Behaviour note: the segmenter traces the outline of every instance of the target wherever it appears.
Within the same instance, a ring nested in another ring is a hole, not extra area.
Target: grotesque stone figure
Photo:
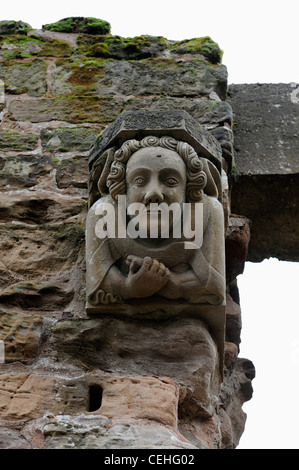
[[[93,186],[96,182],[101,197],[91,205],[87,219],[87,311],[107,312],[110,306],[131,313],[133,308],[141,314],[158,312],[170,315],[191,306],[192,312],[203,311],[205,305],[215,307],[223,304],[225,291],[224,270],[224,236],[223,209],[220,201],[221,193],[220,174],[211,161],[198,155],[192,146],[187,143],[168,136],[147,136],[140,140],[131,139],[124,142],[119,149],[113,147],[105,151],[94,164],[91,177]],[[167,235],[163,231],[163,207],[168,216]],[[136,207],[140,213],[136,220]],[[188,234],[194,235],[193,240]],[[173,207],[177,210],[169,211]]]

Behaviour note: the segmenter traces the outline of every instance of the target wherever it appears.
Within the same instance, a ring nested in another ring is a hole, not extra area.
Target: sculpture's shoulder
[[[208,216],[209,219],[211,219],[223,221],[223,206],[219,200],[215,197],[204,195],[203,201],[204,207],[204,215]]]
[[[86,221],[94,224],[98,219],[100,214],[102,213],[106,205],[107,208],[107,204],[111,205],[113,208],[115,204],[112,199],[111,196],[106,196],[99,199],[95,202],[93,204],[88,210]]]

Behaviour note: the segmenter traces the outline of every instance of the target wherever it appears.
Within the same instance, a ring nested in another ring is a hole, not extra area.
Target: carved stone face
[[[176,152],[160,147],[150,147],[141,149],[135,152],[130,158],[127,164],[126,176],[127,192],[127,204],[138,202],[143,203],[146,207],[151,203],[160,203],[164,202],[168,204],[175,202],[181,203],[185,202],[186,178],[186,166],[182,159]]]
[[[126,176],[127,198],[127,205],[134,203],[141,203],[145,206],[147,213],[143,221],[149,233],[150,227],[150,223],[153,223],[153,217],[157,217],[157,224],[161,236],[161,212],[154,212],[151,208],[152,203],[158,204],[165,203],[169,206],[173,203],[178,203],[182,205],[186,198],[186,166],[182,159],[176,152],[160,147],[150,147],[141,149],[135,152],[130,158],[127,164]],[[173,222],[173,217],[171,212],[169,215],[169,227]]]

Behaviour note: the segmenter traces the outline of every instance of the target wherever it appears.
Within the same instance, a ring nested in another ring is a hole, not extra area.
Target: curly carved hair
[[[198,202],[202,200],[203,195],[203,191],[207,183],[207,176],[203,169],[203,165],[201,160],[193,148],[185,142],[180,141],[168,136],[158,137],[152,136],[148,136],[139,141],[133,139],[125,141],[119,149],[114,154],[113,160],[110,167],[110,171],[107,177],[107,186],[113,199],[117,200],[118,195],[122,195],[126,193],[126,183],[125,179],[126,173],[126,166],[127,162],[133,153],[142,148],[159,146],[176,152],[183,160],[186,165],[187,173],[187,182],[186,191],[188,202]],[[99,185],[102,184],[99,180]]]

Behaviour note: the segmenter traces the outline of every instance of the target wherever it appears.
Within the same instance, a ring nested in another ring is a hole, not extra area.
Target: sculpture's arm
[[[182,298],[186,300],[191,300],[193,294],[204,287],[200,282],[198,278],[192,269],[190,269],[181,273],[177,273],[173,271],[170,272],[167,283],[159,292],[160,295],[169,299],[177,299]]]

